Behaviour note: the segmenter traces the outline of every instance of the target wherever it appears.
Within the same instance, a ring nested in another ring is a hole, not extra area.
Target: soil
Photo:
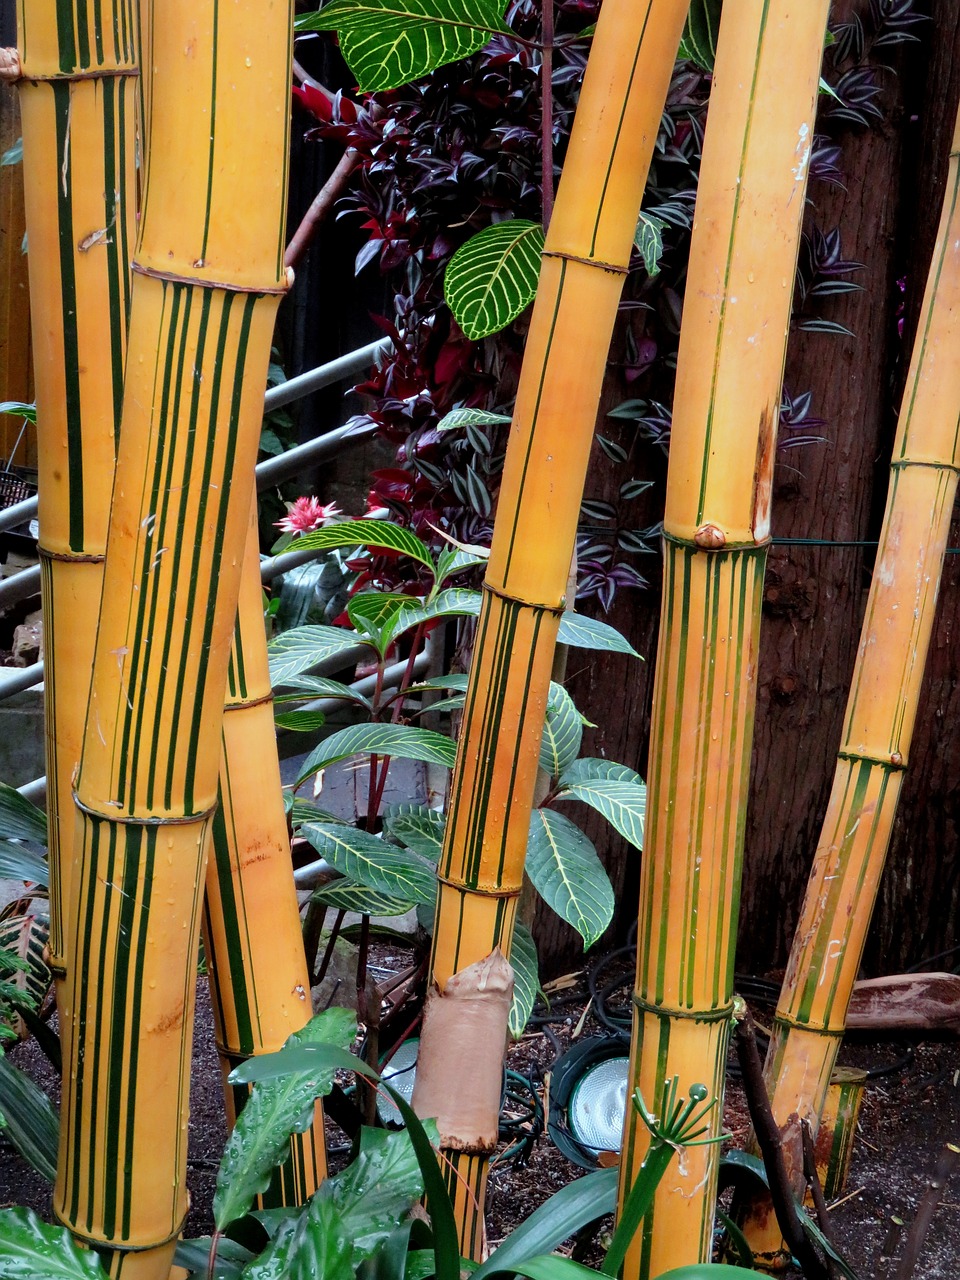
[[[896,1280],[896,1260],[944,1143],[960,1141],[960,1044],[954,1038],[939,1040],[849,1040],[844,1044],[840,1062],[875,1072],[866,1089],[847,1189],[831,1208],[830,1216],[838,1243],[860,1280]],[[217,1165],[225,1137],[220,1079],[206,984],[200,980],[193,1066],[191,1133],[188,1175],[192,1203],[186,1234],[193,1236],[208,1233]],[[491,1171],[488,1205],[488,1239],[493,1247],[553,1193],[583,1173],[543,1133],[534,1142],[527,1163],[502,1162]],[[544,1083],[559,1049],[564,1050],[577,1038],[604,1034],[582,973],[556,989],[548,1022],[533,1026],[510,1051],[507,1066],[533,1080],[542,1099]],[[943,1190],[916,1271],[917,1280],[957,1280],[960,1268],[960,1172]],[[0,1138],[0,1206],[25,1203],[49,1217],[49,1187]],[[58,1080],[33,1041],[13,1051],[13,1058],[56,1098]],[[748,1133],[749,1123],[740,1082],[729,1080],[725,1108],[725,1124],[734,1144]],[[603,976],[628,972],[629,957],[613,957]],[[588,1242],[577,1256],[596,1264],[602,1256],[597,1244]],[[330,1145],[343,1149],[342,1135],[330,1125]],[[617,1013],[614,996],[605,1005],[606,1013]],[[758,1022],[763,1023],[764,1009],[757,1008]]]

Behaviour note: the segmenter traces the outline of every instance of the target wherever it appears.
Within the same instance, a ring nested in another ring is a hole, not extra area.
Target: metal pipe
[[[45,776],[25,784],[17,789],[21,795],[35,804],[42,806],[46,799],[47,788],[46,781]]]
[[[308,466],[315,464],[337,454],[347,447],[361,443],[375,434],[376,426],[371,423],[355,427],[345,426],[337,428],[303,444],[262,462],[256,467],[256,479],[258,491],[279,483],[302,471]]]
[[[11,667],[0,668],[0,701],[10,697],[17,693],[42,684],[44,677],[44,662],[38,662],[29,666],[21,668]]]
[[[40,593],[41,571],[39,564],[20,571],[0,581],[0,608],[4,608],[17,602]]]
[[[0,531],[11,529],[36,517],[38,508],[38,497],[34,496],[0,510]]]

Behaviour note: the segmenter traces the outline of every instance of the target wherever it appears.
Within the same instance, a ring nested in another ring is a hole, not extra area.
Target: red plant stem
[[[541,67],[542,125],[542,219],[545,233],[549,227],[554,204],[553,92],[552,87],[554,36],[554,0],[543,0],[541,33],[543,46]]]
[[[296,267],[313,241],[320,227],[330,213],[336,201],[344,194],[352,174],[361,161],[360,153],[348,149],[315,198],[287,246],[284,263],[288,267]]]

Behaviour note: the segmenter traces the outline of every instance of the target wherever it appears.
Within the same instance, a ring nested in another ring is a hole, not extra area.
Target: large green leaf
[[[539,756],[540,767],[552,778],[558,777],[577,757],[582,739],[583,720],[572,699],[562,685],[552,681],[550,688],[544,727]]]
[[[399,552],[426,566],[433,574],[434,564],[428,548],[417,536],[407,529],[387,521],[370,519],[344,522],[323,527],[296,538],[295,550],[319,550],[346,547],[363,547]],[[376,0],[334,0],[334,4],[353,5],[374,4]],[[332,9],[332,5],[322,12],[321,17]],[[402,0],[403,4],[411,0]]]
[[[691,0],[691,5],[678,52],[678,58],[691,61],[705,71],[712,72],[715,64],[717,41],[721,16],[722,0]]]
[[[15,789],[4,783],[0,783],[0,838],[25,840],[43,846],[47,844],[47,818],[43,811],[35,806]]]
[[[48,867],[44,857],[18,844],[0,840],[0,879],[9,880],[22,880],[36,884],[45,889],[48,887]]]
[[[371,591],[360,593],[351,600],[347,608],[348,615],[357,632],[374,644],[382,658],[400,631],[406,629],[405,614],[416,611],[420,604],[419,600],[410,596],[397,593]]]
[[[434,868],[416,854],[349,826],[305,824],[300,833],[322,857],[351,881],[394,899],[413,904],[433,904],[436,898],[436,873]]]
[[[310,1200],[298,1216],[285,1222],[260,1256],[246,1267],[243,1273],[243,1280],[315,1280],[354,1280],[354,1268],[351,1260],[352,1248],[346,1226],[333,1198],[330,1186],[326,1182]]]
[[[384,894],[355,882],[347,876],[317,888],[312,895],[314,900],[338,910],[379,917],[393,917],[405,914],[415,903],[410,900]]]
[[[289,692],[275,696],[274,701],[278,703],[317,698],[332,698],[354,701],[368,709],[372,709],[371,700],[355,690],[351,686],[336,680],[318,676],[302,675],[284,680],[284,686]]]
[[[275,724],[278,729],[294,732],[314,733],[324,725],[326,720],[324,713],[316,710],[294,710],[275,714]]]
[[[255,1255],[241,1245],[225,1236],[218,1241],[216,1262],[213,1280],[240,1280],[244,1266],[254,1259]],[[201,1237],[193,1240],[182,1240],[178,1243],[174,1259],[175,1265],[182,1267],[202,1280],[209,1280],[209,1260],[211,1244],[211,1237]]]
[[[478,548],[473,552],[459,547],[446,547],[439,553],[437,564],[437,581],[442,583],[452,576],[487,563],[489,555],[486,549]],[[480,554],[481,549],[486,554]]]
[[[583,616],[571,611],[565,611],[561,618],[557,641],[571,647],[582,647],[599,651],[623,653],[640,658],[641,656],[616,629],[601,621]]]
[[[552,909],[580,933],[587,948],[602,935],[612,919],[614,908],[614,895],[607,875],[592,844],[580,829],[562,815],[549,810],[538,809],[533,812],[526,854],[526,871],[538,892]]]
[[[645,271],[651,279],[659,274],[661,257],[663,252],[663,231],[668,225],[663,219],[641,211],[639,215],[634,242],[642,258]]]
[[[628,766],[601,758],[581,757],[566,768],[560,778],[562,784],[598,781],[618,781],[642,783],[640,775]]]
[[[638,849],[642,849],[643,845],[647,792],[645,784],[625,781],[597,780],[572,783],[563,787],[557,794],[557,799],[578,799],[592,807],[604,816],[626,840]]]
[[[725,1264],[711,1263],[700,1263],[677,1268],[661,1275],[659,1280],[743,1280],[744,1269]]]
[[[540,988],[537,950],[533,937],[526,925],[518,921],[515,926],[511,947],[510,962],[514,971],[514,992],[508,1022],[510,1032],[514,1039],[519,1039],[523,1033],[533,1009]]]
[[[482,597],[480,592],[464,588],[447,588],[437,594],[434,599],[424,603],[414,602],[414,607],[406,609],[401,618],[397,634],[423,622],[439,618],[456,616],[471,617],[479,615]]]
[[[337,30],[344,56],[363,93],[399,87],[420,78],[442,65],[468,56],[482,48],[495,33],[509,30],[502,21],[503,0],[332,0],[319,13],[306,15],[297,20],[297,30]]]
[[[291,1134],[304,1132],[313,1121],[315,1099],[329,1092],[334,1080],[334,1070],[318,1066],[316,1070],[259,1086],[252,1093],[229,1136],[218,1173],[214,1205],[214,1217],[219,1231],[247,1212],[254,1197],[268,1189],[274,1168],[286,1158]],[[345,1050],[353,1041],[356,1031],[355,1014],[343,1009],[331,1008],[316,1016],[299,1032],[287,1039],[287,1046],[301,1047],[320,1043],[336,1045]]]
[[[52,1183],[55,1177],[59,1136],[59,1122],[57,1114],[45,1093],[23,1072],[11,1063],[7,1057],[0,1055],[0,1113],[6,1121],[4,1133],[25,1160],[39,1173]]]
[[[44,1223],[29,1209],[18,1207],[0,1210],[0,1280],[105,1280],[106,1275],[94,1253],[79,1248],[65,1228]]]
[[[467,241],[452,257],[446,269],[444,287],[446,300],[465,335],[472,340],[478,340],[504,329],[531,303],[536,293],[544,242],[543,228],[537,223],[521,219],[513,219],[487,227]]]
[[[448,412],[436,425],[434,429],[441,432],[450,430],[463,429],[469,426],[488,426],[509,424],[512,420],[509,415],[495,413],[473,408],[458,408]]]
[[[311,775],[336,762],[360,754],[375,754],[379,756],[416,760],[452,768],[455,762],[456,746],[451,739],[442,734],[405,725],[377,723],[364,723],[346,727],[336,732],[319,744],[301,765],[296,785],[300,786]]]
[[[49,919],[46,913],[35,911],[5,916],[0,921],[0,949],[18,957],[23,966],[14,977],[13,985],[33,1001],[31,1006],[39,1009],[50,987],[52,976],[43,955],[49,940]]]
[[[364,1127],[361,1131],[359,1153],[343,1172],[330,1179],[333,1200],[342,1216],[352,1248],[354,1267],[369,1258],[380,1244],[389,1236],[423,1194],[423,1179],[415,1150],[408,1134]]]
[[[338,657],[359,645],[367,644],[362,637],[338,627],[319,625],[307,625],[282,633],[271,642],[269,647],[271,683],[275,686],[281,685],[322,662]]]
[[[383,811],[383,821],[388,833],[406,846],[436,864],[440,857],[446,821],[444,814],[423,804],[401,803],[389,806]]]

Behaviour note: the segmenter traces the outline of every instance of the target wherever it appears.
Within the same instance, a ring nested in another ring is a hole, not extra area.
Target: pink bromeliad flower
[[[322,505],[316,497],[301,497],[296,500],[288,510],[287,515],[274,524],[285,533],[297,534],[310,532],[335,521],[343,514],[335,502]]]

